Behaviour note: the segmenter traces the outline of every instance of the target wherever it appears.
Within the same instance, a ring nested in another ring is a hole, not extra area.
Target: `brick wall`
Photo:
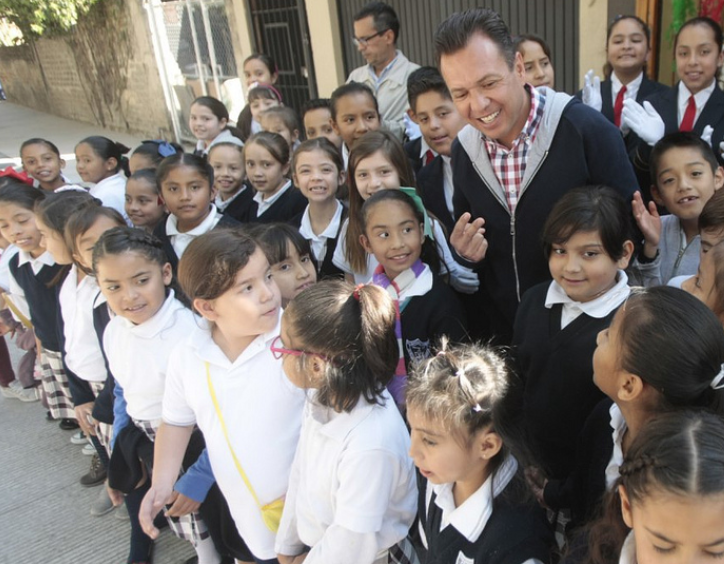
[[[33,44],[14,47],[0,47],[0,78],[9,100],[51,114],[141,136],[173,138],[173,131],[165,104],[161,83],[152,48],[147,15],[139,0],[104,0],[97,3],[88,15],[68,35],[57,38],[42,38]]]

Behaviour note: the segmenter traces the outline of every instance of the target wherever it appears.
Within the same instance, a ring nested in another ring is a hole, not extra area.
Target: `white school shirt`
[[[443,167],[443,183],[444,195],[447,209],[454,218],[455,216],[454,211],[453,198],[454,190],[453,175],[451,165],[451,157],[442,155]]]
[[[624,94],[624,99],[636,100],[637,95],[643,80],[643,70],[637,78],[630,82],[626,86],[626,91]],[[613,71],[611,74],[611,83],[612,103],[614,104],[619,92],[624,85],[619,79]]]
[[[714,79],[711,85],[705,88],[694,95],[694,99],[696,108],[694,123],[695,124],[701,114],[703,108],[709,99],[714,90],[717,86],[717,80]],[[689,99],[692,94],[688,89],[683,82],[679,82],[677,108],[678,106],[678,123],[681,124],[687,108]]]
[[[30,311],[24,291],[10,271],[9,272],[9,293],[13,303],[23,316],[30,320]],[[55,262],[51,254],[46,251],[36,258],[32,257],[28,252],[19,249],[17,253],[19,255],[18,268],[26,263],[30,263],[33,272],[36,276],[44,266],[54,266]],[[16,318],[17,322],[21,320]]]
[[[177,256],[180,260],[188,245],[196,238],[212,230],[218,223],[223,216],[212,203],[211,208],[209,213],[203,221],[195,228],[183,233],[179,232],[177,226],[178,218],[170,213],[166,221],[166,233]]]
[[[637,564],[635,537],[632,529],[627,536],[622,546],[619,560],[619,564]]]
[[[622,446],[623,438],[627,429],[627,424],[617,404],[613,403],[609,410],[610,418],[610,425],[612,429],[612,433],[613,449],[611,458],[605,470],[606,488],[609,492],[620,475],[619,470],[624,458],[622,450]]]
[[[409,456],[410,436],[390,394],[384,389],[382,399],[385,405],[369,404],[361,397],[350,413],[340,413],[316,403],[312,391],[305,407],[299,446],[293,463],[285,509],[277,536],[276,551],[281,554],[293,555],[301,553],[304,546],[312,547],[304,564],[339,564],[343,562],[371,564],[384,552],[406,537],[416,515],[417,488],[413,462]]]
[[[0,290],[7,292],[9,292],[10,284],[10,273],[9,264],[12,257],[19,252],[19,248],[12,244],[9,244],[2,252],[0,256]]]
[[[103,337],[104,348],[111,372],[123,389],[128,415],[134,419],[155,422],[160,421],[162,414],[162,404],[168,363],[171,352],[197,325],[198,321],[192,312],[176,299],[172,290],[160,309],[152,318],[141,324],[136,325],[118,314],[111,319],[106,328]]]
[[[434,503],[442,510],[440,532],[448,526],[452,526],[471,543],[475,543],[479,538],[493,513],[494,498],[501,494],[516,474],[518,467],[517,460],[510,454],[503,462],[499,469],[485,480],[482,486],[458,507],[456,507],[453,492],[454,483],[446,483],[434,485],[428,481],[426,488],[426,509],[430,505],[433,492],[436,496]],[[423,544],[427,548],[427,540],[423,528],[418,526]],[[544,564],[537,559],[531,558],[520,564]]]
[[[233,137],[235,143],[240,140],[233,135],[229,129],[223,129],[207,146],[205,141],[199,140],[197,142],[195,150],[202,152],[203,156],[207,156],[209,152],[213,145],[219,143],[231,140]],[[242,144],[243,147],[243,141]]]
[[[242,184],[241,188],[234,194],[230,197],[225,200],[222,200],[220,193],[215,196],[214,204],[219,212],[224,212],[229,205],[239,196],[246,190],[248,189],[246,185]]]
[[[263,560],[275,558],[274,535],[263,522],[261,513],[237,470],[211,398],[206,376],[205,362],[209,363],[211,377],[214,389],[234,451],[263,506],[286,495],[290,470],[299,438],[305,395],[304,391],[294,386],[283,372],[282,361],[274,358],[270,349],[271,342],[279,335],[280,324],[273,330],[256,338],[234,362],[230,361],[213,340],[210,327],[203,319],[178,344],[169,360],[166,390],[163,400],[163,419],[167,424],[182,426],[197,424],[204,435],[214,476],[226,500],[239,533],[256,557]]]
[[[281,187],[279,191],[272,196],[265,199],[264,200],[263,195],[260,191],[253,195],[253,200],[258,203],[257,213],[257,217],[261,216],[265,211],[271,207],[273,203],[281,197],[292,185],[291,180],[287,180],[287,182]]]
[[[118,173],[102,180],[89,189],[89,193],[93,196],[101,200],[104,206],[113,208],[121,214],[128,225],[132,226],[125,210],[125,195],[126,177],[120,170]]]
[[[627,274],[622,270],[618,270],[616,284],[602,295],[588,302],[579,302],[569,298],[562,287],[555,281],[551,282],[546,296],[545,307],[550,309],[554,304],[562,303],[561,322],[561,329],[563,329],[583,313],[591,317],[598,319],[604,318],[625,301],[630,294]]]
[[[309,214],[309,206],[308,204],[303,214],[299,230],[300,234],[309,241],[313,253],[317,262],[320,267],[324,260],[327,250],[327,240],[331,238],[335,238],[340,230],[340,223],[344,207],[337,199],[337,207],[335,213],[330,222],[323,232],[318,235],[313,231]]]
[[[77,267],[74,263],[59,290],[60,309],[63,320],[65,362],[69,369],[81,379],[93,382],[102,382],[106,380],[107,374],[105,362],[95,330],[93,319],[93,311],[95,305],[105,302],[105,298],[101,301],[95,301],[100,292],[95,276],[86,276],[77,284]]]

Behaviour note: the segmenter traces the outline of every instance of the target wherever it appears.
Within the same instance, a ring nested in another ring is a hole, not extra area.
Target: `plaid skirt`
[[[110,447],[111,443],[113,426],[110,424],[98,422],[95,427],[97,437],[102,446],[104,447],[109,457],[111,454],[111,449]],[[96,399],[105,386],[105,381],[93,382],[89,382],[90,387]]]
[[[419,564],[419,560],[415,551],[413,545],[409,539],[407,537],[389,549],[387,555],[379,557],[374,564]]]
[[[61,353],[45,349],[41,349],[39,357],[39,365],[42,389],[47,401],[48,407],[53,418],[58,419],[68,418],[75,419],[74,405],[71,396],[67,376],[64,369]]]
[[[190,542],[195,546],[200,541],[209,538],[210,534],[207,527],[199,513],[195,512],[179,517],[165,516],[171,530],[178,538],[186,540]],[[159,425],[161,420],[142,420],[132,419],[134,425],[140,430],[153,442]],[[172,507],[167,504],[166,509]]]

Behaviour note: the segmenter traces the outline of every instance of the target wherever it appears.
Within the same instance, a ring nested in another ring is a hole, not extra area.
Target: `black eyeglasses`
[[[376,37],[380,36],[390,30],[388,28],[366,37],[358,38],[354,37],[353,40],[354,43],[357,47],[362,46],[367,46],[368,42]]]

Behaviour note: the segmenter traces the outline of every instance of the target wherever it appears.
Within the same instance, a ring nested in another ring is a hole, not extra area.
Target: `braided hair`
[[[93,270],[97,272],[97,265],[104,258],[110,255],[119,255],[128,251],[132,251],[140,254],[150,261],[156,263],[162,267],[169,262],[160,240],[145,230],[127,227],[116,227],[104,232],[95,245],[93,251]]]

